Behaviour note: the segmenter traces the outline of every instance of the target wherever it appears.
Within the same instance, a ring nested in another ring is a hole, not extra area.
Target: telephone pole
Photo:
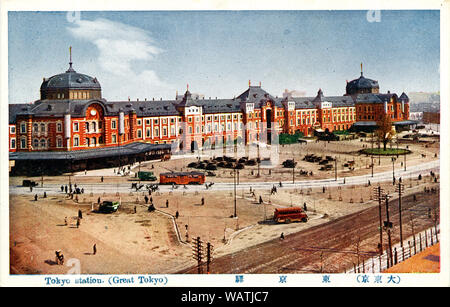
[[[207,261],[206,260],[207,268],[207,274],[210,274],[210,264],[212,259],[212,255],[213,247],[211,243],[209,241],[207,244],[207,249],[206,253]]]
[[[337,181],[337,158],[335,155],[335,181]]]
[[[390,266],[394,265],[393,264],[392,244],[391,238],[391,234],[392,222],[390,222],[389,217],[389,200],[390,196],[386,194],[385,196],[386,212],[386,220],[384,223],[384,225],[387,231],[388,237],[389,250]]]
[[[382,233],[383,229],[382,224],[382,215],[381,217],[382,209],[382,204],[383,196],[384,192],[380,185],[379,187],[374,188],[374,198],[378,200],[379,206],[379,218],[380,244],[380,255],[382,255],[383,251],[383,238]]]
[[[400,234],[400,243],[402,248],[403,248],[403,244],[402,227],[402,194],[404,191],[404,186],[400,181],[396,187],[396,192],[398,192],[399,198],[399,216]]]
[[[294,157],[293,155],[292,164],[293,165],[292,172],[292,183],[295,184],[295,162]]]
[[[237,207],[236,190],[236,168],[234,168],[234,217],[237,217]]]
[[[193,243],[192,247],[193,251],[193,257],[196,261],[197,259],[197,264],[198,274],[202,274],[202,263],[203,255],[202,242],[200,239],[200,237],[195,237],[197,238],[193,238]]]

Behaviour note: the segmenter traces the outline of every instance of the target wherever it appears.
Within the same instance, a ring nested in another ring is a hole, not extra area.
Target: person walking
[[[169,206],[169,202],[167,198],[166,200],[166,208],[170,207]]]
[[[78,213],[78,218],[81,219],[82,219],[82,212],[79,208]]]
[[[280,236],[280,239],[283,240],[284,240],[284,233],[282,232]]]
[[[175,217],[177,220],[179,216],[179,212],[177,211],[176,211]]]
[[[61,185],[61,192],[64,192],[64,187],[65,186]]]
[[[38,196],[39,195],[35,194],[34,199],[34,201],[37,201],[38,200]]]
[[[96,255],[97,251],[96,244],[94,244],[93,247],[93,255]]]
[[[81,219],[77,218],[76,227],[79,228],[80,224],[80,220]]]
[[[148,204],[148,201],[149,199],[146,194],[144,198],[146,204]]]

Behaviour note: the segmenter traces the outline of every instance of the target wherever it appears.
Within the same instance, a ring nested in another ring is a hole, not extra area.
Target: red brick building
[[[238,96],[231,99],[206,99],[194,96],[187,90],[183,96],[176,96],[175,100],[143,101],[108,101],[103,98],[99,81],[95,78],[75,72],[70,61],[67,72],[44,79],[40,87],[41,99],[29,104],[14,104],[9,106],[9,126],[10,152],[18,153],[12,158],[20,158],[20,152],[71,152],[109,148],[120,148],[137,142],[151,144],[171,144],[172,150],[193,150],[199,148],[215,148],[224,144],[266,142],[270,144],[279,133],[290,133],[301,132],[305,135],[312,135],[315,130],[347,130],[359,122],[374,123],[383,112],[390,114],[394,122],[406,122],[409,117],[409,100],[404,92],[399,98],[395,93],[379,94],[378,82],[363,77],[362,72],[360,78],[347,83],[346,94],[342,96],[325,96],[320,88],[315,97],[274,97],[262,89],[261,85],[253,86],[249,83],[248,89]]]

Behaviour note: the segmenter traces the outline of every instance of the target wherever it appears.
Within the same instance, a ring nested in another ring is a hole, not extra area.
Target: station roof
[[[80,160],[111,157],[118,156],[116,157],[137,154],[161,150],[167,150],[171,148],[171,144],[151,144],[139,142],[135,142],[127,145],[112,147],[107,147],[91,149],[71,151],[70,152],[64,151],[48,151],[26,152],[13,152],[9,153],[9,159],[12,160]]]

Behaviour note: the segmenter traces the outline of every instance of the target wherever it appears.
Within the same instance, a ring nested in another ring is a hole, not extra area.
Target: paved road
[[[431,171],[438,172],[440,160],[435,160],[430,162],[408,167],[405,172],[403,169],[395,170],[395,178],[403,177],[403,179],[416,178],[419,174],[426,175]],[[282,181],[283,187],[288,188],[329,187],[340,186],[344,185],[344,178],[340,177],[337,181],[333,178],[313,180],[296,181],[294,184],[292,181]],[[100,183],[80,185],[85,188],[85,193],[89,193],[94,190],[97,193],[113,193],[117,192],[124,193],[129,193],[131,191],[131,183],[110,184]],[[368,175],[345,177],[345,185],[360,185],[365,184],[370,180],[371,184],[381,182],[392,180],[392,171],[376,173],[372,178],[370,172]],[[44,183],[44,187],[37,186],[30,192],[29,188],[20,186],[10,186],[10,194],[28,194],[46,191],[47,195],[59,194],[61,184]],[[247,191],[251,188],[255,190],[268,190],[280,182],[241,182],[237,187],[238,191],[243,190]],[[184,192],[206,191],[205,185],[190,185],[185,187],[181,186],[172,191],[172,186],[160,185],[160,192],[166,192],[170,191],[179,192]],[[234,183],[215,183],[210,190],[231,191],[234,187]]]

